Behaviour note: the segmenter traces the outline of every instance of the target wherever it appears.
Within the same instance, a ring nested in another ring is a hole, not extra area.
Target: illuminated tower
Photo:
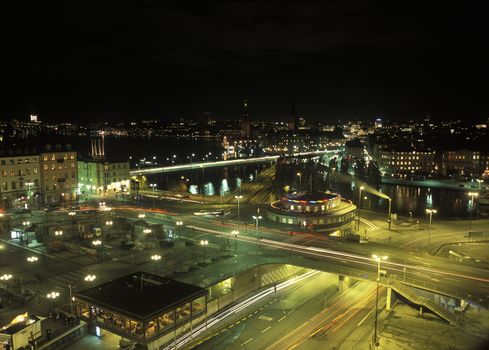
[[[251,127],[250,122],[248,111],[248,104],[247,99],[244,100],[243,111],[241,121],[241,135],[244,137],[249,137],[250,135],[250,131]]]

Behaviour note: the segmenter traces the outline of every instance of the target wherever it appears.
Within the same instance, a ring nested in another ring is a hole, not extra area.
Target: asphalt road
[[[324,273],[320,273],[296,286],[277,296],[273,302],[264,309],[257,313],[253,313],[250,317],[208,341],[195,348],[200,349],[287,349],[323,349],[326,341],[329,347],[338,347],[357,327],[363,327],[367,335],[372,331],[375,300],[375,284],[368,282],[360,282],[342,293],[337,293],[337,276]]]

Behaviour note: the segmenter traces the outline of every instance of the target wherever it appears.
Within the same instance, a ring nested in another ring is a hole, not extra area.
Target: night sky
[[[22,2],[20,8],[4,14],[8,19],[3,55],[7,56],[4,98],[0,118],[26,118],[29,113],[38,113],[41,119],[55,121],[174,119],[179,117],[192,118],[199,112],[209,111],[218,119],[236,119],[240,118],[242,99],[248,98],[252,120],[284,119],[290,112],[291,100],[295,96],[298,111],[310,120],[371,119],[380,116],[389,119],[421,119],[428,113],[435,118],[488,118],[488,56],[485,52],[488,45],[486,12],[470,1],[436,7],[426,7],[427,2],[391,2],[386,4],[355,1],[202,1],[199,5],[192,1],[70,1],[56,3],[40,1]]]

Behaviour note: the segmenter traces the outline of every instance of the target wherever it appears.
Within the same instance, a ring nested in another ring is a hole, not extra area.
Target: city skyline
[[[285,120],[290,112],[292,98],[296,99],[297,111],[308,120],[371,119],[379,116],[395,119],[422,119],[428,113],[434,118],[453,118],[470,120],[487,117],[484,82],[487,76],[481,25],[481,11],[461,5],[457,8],[429,6],[406,8],[376,6],[353,2],[325,4],[317,2],[283,4],[276,2],[256,5],[236,1],[231,3],[213,3],[200,6],[179,3],[123,2],[99,4],[96,8],[73,2],[62,8],[30,3],[23,11],[25,27],[18,27],[7,43],[11,50],[7,103],[3,106],[2,119],[37,113],[45,120],[56,121],[97,120],[127,120],[192,118],[198,112],[211,111],[216,119],[239,119],[243,99],[249,99],[251,120]]]

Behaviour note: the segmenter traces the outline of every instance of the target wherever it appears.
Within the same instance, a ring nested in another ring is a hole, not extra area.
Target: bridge
[[[185,164],[167,166],[144,168],[146,169],[135,169],[130,171],[131,176],[146,175],[184,171],[216,167],[228,166],[258,163],[274,162],[281,156],[277,155],[273,155],[271,156],[267,156],[252,158],[245,158],[226,160]],[[316,156],[338,152],[338,149],[329,150],[309,152],[305,152],[290,154],[289,156],[299,157],[300,156]]]

